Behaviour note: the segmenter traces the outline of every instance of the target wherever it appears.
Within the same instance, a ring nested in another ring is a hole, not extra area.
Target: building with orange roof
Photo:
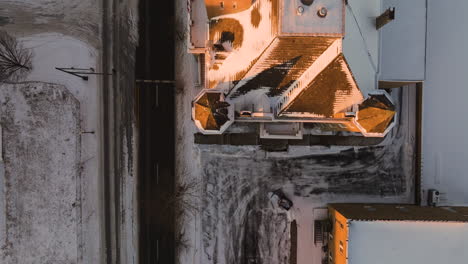
[[[317,0],[313,1],[291,0],[221,1],[204,0],[205,10],[203,14],[206,23],[204,28],[191,17],[190,24],[189,51],[200,56],[200,81],[204,89],[217,91],[223,94],[225,102],[229,104],[234,118],[233,122],[260,122],[261,137],[286,138],[294,134],[300,138],[303,133],[298,133],[297,128],[301,129],[303,123],[321,123],[322,130],[345,131],[361,134],[368,137],[384,137],[395,124],[396,111],[391,97],[383,90],[378,89],[377,84],[378,42],[374,41],[380,35],[375,27],[366,31],[372,40],[372,45],[364,43],[353,31],[356,27],[363,30],[359,23],[359,17],[355,18],[357,26],[352,23],[346,28],[347,7],[344,0]],[[290,135],[283,133],[276,135],[268,132],[269,123],[279,123],[290,124],[283,127],[293,128]],[[377,18],[380,13],[380,5],[370,5]],[[210,130],[210,134],[216,133],[221,134],[222,130]],[[198,0],[193,0],[193,6],[203,4]],[[363,49],[368,57],[358,56]],[[205,36],[204,41],[200,40],[201,35]]]

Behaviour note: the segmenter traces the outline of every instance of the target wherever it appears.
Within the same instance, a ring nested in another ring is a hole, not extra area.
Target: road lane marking
[[[156,260],[158,264],[159,262],[159,241],[157,238],[156,243],[157,241],[156,246]]]
[[[155,163],[157,164],[154,164],[154,170],[156,177],[156,184],[159,184],[159,163]]]
[[[155,90],[155,108],[158,108],[159,106],[159,85],[156,85]]]

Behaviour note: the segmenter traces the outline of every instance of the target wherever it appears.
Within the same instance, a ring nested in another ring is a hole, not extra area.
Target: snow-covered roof
[[[251,6],[254,1],[250,0],[204,0],[205,2],[206,7],[208,16],[209,19],[213,17],[229,14],[237,13],[246,10]]]
[[[390,264],[401,263],[424,264],[457,263],[465,263],[468,258],[468,251],[464,250],[468,242],[468,207],[426,207],[402,204],[375,204],[342,203],[338,204],[329,204],[329,208],[336,211],[347,219],[348,232],[347,243],[347,256],[349,264]]]
[[[231,98],[247,93],[252,90],[260,89],[262,87],[266,87],[270,88],[269,93],[270,96],[277,96],[282,94],[288,86],[302,75],[332,44],[337,39],[333,38],[313,37],[278,37],[272,43],[262,54],[253,66],[250,67],[231,93]]]
[[[279,16],[280,22],[280,35],[291,35],[336,36],[340,37],[344,35],[344,29],[345,25],[344,20],[345,9],[344,8],[344,0],[314,0],[311,5],[304,4],[299,0],[280,0],[280,12]],[[318,12],[322,11],[325,16],[320,16]]]
[[[420,221],[464,222],[468,223],[468,207],[427,207],[412,205],[379,204],[372,204],[345,203],[341,204],[330,204],[329,207],[337,211],[346,218],[351,221]]]
[[[380,4],[367,5],[361,1],[352,2],[354,9],[350,6],[345,6],[345,0],[316,0],[312,1],[290,0],[268,0],[242,1],[243,8],[228,11],[225,5],[240,4],[236,1],[219,1],[204,0],[208,9],[217,9],[217,15],[208,15],[209,20],[206,45],[206,77],[205,88],[212,89],[223,92],[229,102],[233,104],[235,109],[255,112],[255,109],[262,109],[262,113],[269,113],[269,121],[280,121],[285,122],[289,119],[308,121],[320,119],[334,119],[346,112],[354,112],[355,106],[363,101],[376,87],[377,56],[378,50],[378,32],[368,18],[379,14]],[[344,37],[345,14],[351,22]],[[387,130],[377,136],[386,135]],[[267,99],[258,101],[254,98]],[[269,100],[269,107],[264,104]],[[257,101],[262,105],[257,107]],[[224,7],[220,8],[221,2]]]
[[[213,90],[202,90],[200,94],[195,99],[193,102],[192,113],[192,117],[199,130],[204,134],[221,134],[231,125],[234,119],[234,113],[231,105],[224,101],[224,96],[221,92]]]
[[[466,263],[468,258],[468,251],[465,249],[468,244],[468,223],[424,222],[408,222],[382,221],[378,222],[372,221],[364,221],[360,222],[352,222],[348,228],[349,233],[348,240],[348,264],[395,264],[400,263],[423,264],[460,263]]]
[[[364,135],[369,136],[383,136],[391,130],[395,124],[396,115],[395,106],[387,92],[380,90],[374,92],[365,100],[359,105],[359,108],[356,114],[356,118],[354,122],[357,127],[361,130]]]
[[[207,88],[227,88],[230,82],[240,80],[261,54],[272,42],[276,35],[276,16],[275,5],[278,0],[258,0],[249,9],[238,13],[220,16],[211,19],[209,25],[209,32],[208,37],[209,49],[207,61]],[[253,18],[257,12],[262,15],[258,21]],[[222,47],[222,52],[217,50]]]
[[[363,97],[357,86],[345,60],[341,53],[315,78],[281,111],[280,115],[299,115],[302,113],[308,113],[323,117],[332,117],[336,114],[342,112],[363,100]]]

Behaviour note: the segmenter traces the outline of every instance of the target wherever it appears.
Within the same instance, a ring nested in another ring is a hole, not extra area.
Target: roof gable
[[[230,97],[234,98],[240,95],[246,94],[250,91],[266,87],[270,88],[268,95],[272,97],[280,95],[284,90],[288,88],[290,84],[300,77],[315,61],[322,54],[332,45],[336,38],[314,37],[280,37],[275,39],[270,47],[265,51],[251,68],[242,76]]]
[[[333,115],[342,111],[363,99],[362,95],[358,88],[345,60],[343,55],[339,55],[315,78],[304,88],[294,100],[284,107],[280,114],[289,116],[305,114],[312,114],[321,117],[333,117]]]

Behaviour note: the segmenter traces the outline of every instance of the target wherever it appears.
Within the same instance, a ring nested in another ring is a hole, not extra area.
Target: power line
[[[368,58],[375,72],[377,72],[377,67],[374,62],[368,46],[358,21],[354,13],[350,4],[349,5],[349,2],[347,6],[351,13],[355,21],[359,31],[365,48],[367,52]]]

